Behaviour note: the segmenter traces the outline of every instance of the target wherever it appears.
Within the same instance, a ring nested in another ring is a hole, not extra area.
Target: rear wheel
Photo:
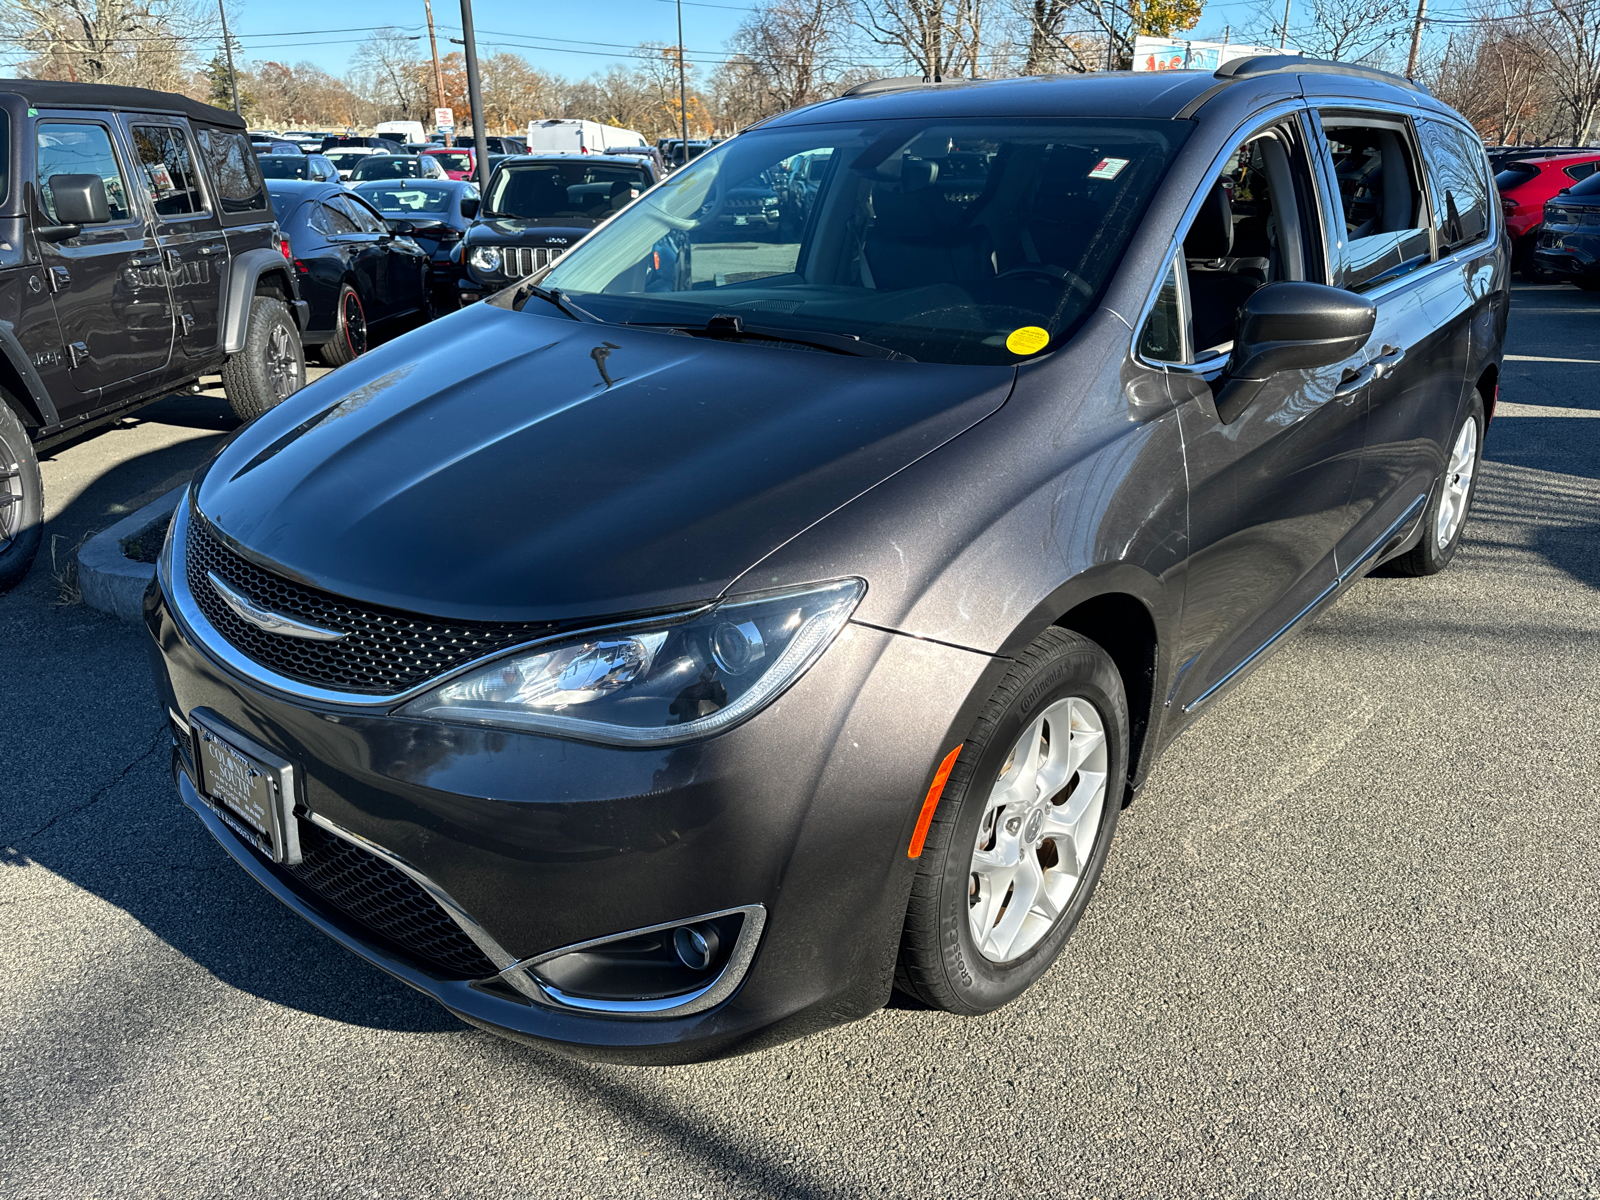
[[[42,538],[43,513],[41,480],[36,452],[24,426],[4,396],[0,394],[0,592],[8,591],[22,580],[36,555]]]
[[[990,1011],[1014,999],[1050,968],[1083,913],[1108,854],[1120,808],[1129,744],[1127,705],[1117,667],[1101,647],[1077,634],[1052,627],[1026,650],[989,700],[960,751],[924,844],[907,914],[896,980],[897,987],[932,1007],[970,1016]]]
[[[367,351],[369,344],[369,333],[365,311],[359,295],[350,285],[346,284],[341,287],[337,302],[334,336],[320,349],[320,356],[327,365],[336,367],[352,361]]]
[[[258,295],[252,300],[245,342],[240,351],[227,359],[222,372],[223,384],[231,408],[241,420],[248,421],[271,409],[305,385],[306,380],[305,359],[298,328],[287,306],[274,296]]]
[[[1424,512],[1421,536],[1417,545],[1394,560],[1394,566],[1403,574],[1422,576],[1436,574],[1449,565],[1459,546],[1466,518],[1474,495],[1481,462],[1485,412],[1481,397],[1474,389],[1467,413],[1454,438],[1445,469]]]

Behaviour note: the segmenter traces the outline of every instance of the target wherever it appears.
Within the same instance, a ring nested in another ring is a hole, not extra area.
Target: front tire
[[[4,395],[0,393],[0,593],[7,592],[23,579],[37,554],[42,538],[43,515],[42,484],[37,457],[31,438]]]
[[[1417,545],[1394,560],[1394,565],[1400,573],[1415,576],[1433,575],[1443,570],[1456,554],[1481,471],[1485,411],[1481,395],[1474,388],[1466,416],[1456,432],[1445,468],[1424,512],[1420,539]]]
[[[324,363],[332,367],[338,367],[352,361],[366,352],[369,346],[369,332],[364,307],[358,293],[348,283],[341,286],[336,306],[335,327],[332,339],[321,347],[320,355]]]
[[[896,978],[896,987],[933,1008],[964,1015],[988,1013],[1020,995],[1050,968],[1081,917],[1103,868],[1119,815],[1128,760],[1129,724],[1126,699],[1117,667],[1102,648],[1078,634],[1052,627],[1025,651],[986,704],[961,749],[924,843],[908,909]]]
[[[287,306],[278,298],[259,294],[252,299],[245,341],[240,351],[227,359],[222,371],[224,389],[233,412],[243,421],[249,421],[274,407],[306,384],[305,356],[298,327]]]

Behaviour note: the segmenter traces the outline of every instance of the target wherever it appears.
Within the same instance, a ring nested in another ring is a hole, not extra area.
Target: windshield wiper
[[[571,301],[558,289],[547,289],[533,282],[525,282],[518,287],[513,297],[513,305],[520,307],[528,297],[534,297],[547,302],[575,320],[591,323],[604,323],[601,319]]]
[[[747,324],[740,315],[723,313],[712,316],[703,327],[669,326],[673,331],[693,336],[733,341],[771,341],[806,346],[830,352],[879,359],[915,362],[913,357],[884,346],[865,341],[854,335],[833,334],[809,329]]]

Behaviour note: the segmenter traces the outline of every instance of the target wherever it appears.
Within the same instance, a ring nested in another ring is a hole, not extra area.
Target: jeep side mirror
[[[37,235],[53,241],[78,236],[84,225],[106,223],[112,218],[102,176],[90,174],[58,174],[49,177],[48,186],[57,224],[36,229]]]
[[[1273,375],[1289,370],[1308,370],[1331,366],[1358,352],[1368,341],[1376,324],[1376,308],[1370,300],[1344,290],[1310,282],[1286,281],[1267,285],[1254,292],[1240,308],[1238,332],[1225,375],[1226,383],[1215,399],[1219,416],[1227,424],[1241,414]]]
[[[464,198],[460,203],[460,209],[462,217],[469,220],[476,218],[479,211],[480,201],[476,198]]]

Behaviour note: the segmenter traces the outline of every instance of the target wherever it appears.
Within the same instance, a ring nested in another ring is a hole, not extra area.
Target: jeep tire
[[[249,421],[274,407],[304,386],[306,379],[305,356],[297,325],[286,304],[274,296],[258,295],[252,298],[244,343],[239,352],[229,356],[222,370],[223,385],[231,408],[241,421]]]
[[[36,555],[42,539],[43,512],[41,479],[36,452],[27,431],[4,393],[0,393],[0,593],[8,591],[22,580]]]

